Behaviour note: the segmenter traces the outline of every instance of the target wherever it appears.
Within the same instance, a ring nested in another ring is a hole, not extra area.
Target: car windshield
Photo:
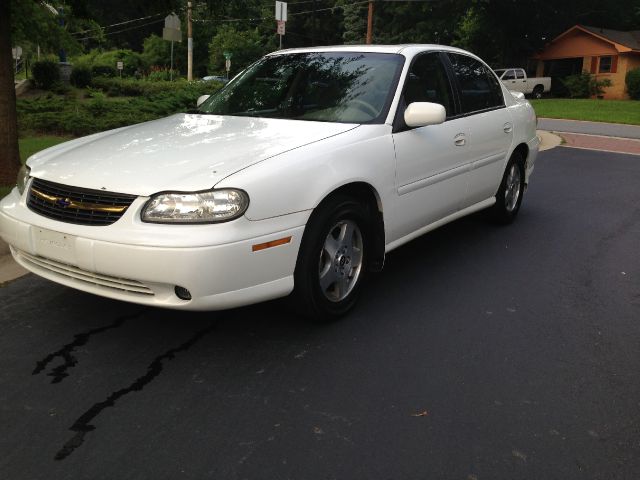
[[[499,77],[507,70],[505,69],[495,69],[494,71],[497,76]]]
[[[252,65],[200,106],[199,111],[203,113],[222,115],[262,117],[347,123],[374,123],[384,121],[404,60],[401,55],[391,54],[352,52],[316,52],[276,55],[265,57]]]

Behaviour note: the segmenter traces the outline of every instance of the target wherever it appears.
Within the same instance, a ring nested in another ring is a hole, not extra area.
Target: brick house
[[[611,99],[623,99],[628,98],[625,83],[625,75],[629,70],[640,68],[640,30],[626,32],[579,25],[575,25],[551,41],[543,50],[533,57],[537,64],[536,72],[537,76],[563,77],[585,71],[594,75],[599,79],[611,79],[612,86],[605,90],[604,98]]]

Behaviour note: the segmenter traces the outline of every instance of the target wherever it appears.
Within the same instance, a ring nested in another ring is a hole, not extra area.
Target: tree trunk
[[[13,65],[11,50],[10,15],[9,1],[0,0],[0,185],[11,185],[15,183],[20,164],[18,145],[17,122]]]

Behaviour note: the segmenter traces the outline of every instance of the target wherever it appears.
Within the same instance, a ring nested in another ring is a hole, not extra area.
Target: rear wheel
[[[368,209],[360,203],[346,196],[339,195],[329,199],[314,212],[305,230],[294,274],[295,286],[293,298],[297,310],[314,319],[322,321],[331,321],[347,313],[355,305],[366,270],[370,237],[369,232],[370,226]]]
[[[532,97],[535,99],[540,99],[543,97],[544,89],[541,85],[536,85],[538,86],[534,87],[532,94]]]
[[[517,215],[523,198],[525,179],[524,157],[519,153],[514,152],[505,170],[500,186],[496,195],[496,202],[491,210],[492,216],[497,222],[505,224],[511,223]]]

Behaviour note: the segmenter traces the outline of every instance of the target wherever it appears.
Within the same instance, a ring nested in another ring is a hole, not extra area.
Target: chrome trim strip
[[[115,213],[123,213],[129,206],[106,206],[92,203],[76,202],[66,197],[59,197],[46,194],[32,187],[30,190],[36,197],[51,203],[55,205],[57,201],[62,200],[68,202],[68,206],[64,208],[74,208],[79,210],[104,212]]]
[[[461,174],[463,174],[469,171],[469,164],[463,164],[465,165],[458,166],[445,171],[400,187],[398,189],[398,195],[404,195],[425,187],[439,182],[447,180]]]
[[[500,153],[492,155],[476,161],[471,163],[471,169],[474,170],[505,159],[506,155],[506,152],[500,152]]]

